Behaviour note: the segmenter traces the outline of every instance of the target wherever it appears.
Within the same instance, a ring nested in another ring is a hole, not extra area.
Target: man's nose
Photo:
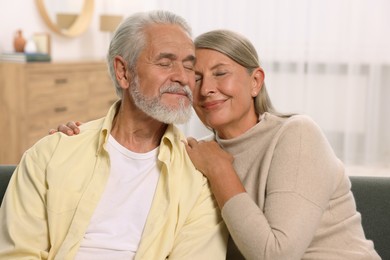
[[[182,85],[189,85],[190,81],[191,74],[189,70],[185,68],[182,64],[175,64],[174,69],[173,67],[172,81],[180,83]]]

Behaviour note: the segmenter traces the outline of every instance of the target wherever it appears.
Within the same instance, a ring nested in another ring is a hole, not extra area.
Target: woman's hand
[[[69,121],[66,125],[62,124],[61,124],[56,128],[58,129],[50,129],[49,132],[50,135],[57,132],[61,132],[69,136],[76,135],[80,133],[80,131],[79,126],[82,125],[82,122],[76,121]]]
[[[219,174],[221,167],[226,166],[232,166],[233,160],[233,156],[226,152],[214,141],[198,141],[190,136],[187,140],[186,150],[188,154],[196,168],[203,173],[206,177],[210,178],[214,174]]]
[[[224,150],[214,141],[198,141],[190,137],[187,140],[187,144],[185,144],[186,150],[195,167],[205,175],[208,179],[213,193],[220,208],[220,210],[229,199],[238,194],[246,191],[233,166],[234,157]]]

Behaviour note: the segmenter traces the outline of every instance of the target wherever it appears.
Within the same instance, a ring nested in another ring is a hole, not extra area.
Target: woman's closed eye
[[[225,71],[216,71],[218,72],[214,72],[213,75],[217,77],[220,77],[225,75],[228,73]]]

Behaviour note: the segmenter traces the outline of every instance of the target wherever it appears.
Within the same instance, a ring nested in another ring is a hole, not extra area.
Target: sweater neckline
[[[244,133],[237,137],[229,139],[224,139],[220,138],[216,133],[216,137],[215,135],[216,140],[223,149],[233,155],[236,155],[248,150],[248,144],[255,143],[255,139],[261,138],[261,133],[264,128],[263,126],[266,125],[267,121],[270,115],[267,111],[260,116],[259,117],[259,122]]]

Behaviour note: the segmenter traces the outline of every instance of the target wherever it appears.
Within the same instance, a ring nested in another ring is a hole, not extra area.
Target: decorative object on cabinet
[[[82,9],[75,20],[70,26],[69,28],[65,29],[61,29],[59,25],[52,20],[56,20],[50,17],[50,11],[45,4],[45,0],[35,0],[40,14],[49,28],[55,32],[61,35],[69,37],[74,37],[78,36],[86,31],[90,24],[92,19],[94,6],[94,0],[84,0],[83,4]],[[62,4],[66,3],[66,1],[60,1],[56,4]]]
[[[38,53],[50,55],[51,53],[51,44],[50,35],[47,33],[35,33],[32,37],[36,45]]]
[[[13,43],[15,52],[24,52],[24,49],[26,44],[26,40],[23,35],[22,30],[20,30],[20,29],[16,31]]]
[[[18,30],[17,35],[14,41],[15,46],[15,50],[17,49],[22,50],[22,44],[23,46],[23,51],[7,52],[0,53],[0,61],[7,61],[24,63],[27,62],[51,62],[50,47],[50,35],[47,33],[36,33],[27,41],[24,39],[20,30]]]
[[[73,120],[87,121],[99,118],[105,115],[110,105],[117,100],[114,88],[108,74],[106,63],[101,61],[83,62],[41,63],[0,63],[0,138],[1,142],[0,149],[0,164],[15,164],[19,162],[23,153],[41,138],[48,134],[49,129],[59,124]]]
[[[29,38],[26,43],[24,50],[24,53],[37,53],[37,46],[33,38]]]
[[[8,61],[13,62],[19,62],[23,63],[28,62],[50,62],[52,57],[48,54],[42,53],[30,53],[10,52],[5,52],[0,54],[0,61],[4,61],[4,62]]]

